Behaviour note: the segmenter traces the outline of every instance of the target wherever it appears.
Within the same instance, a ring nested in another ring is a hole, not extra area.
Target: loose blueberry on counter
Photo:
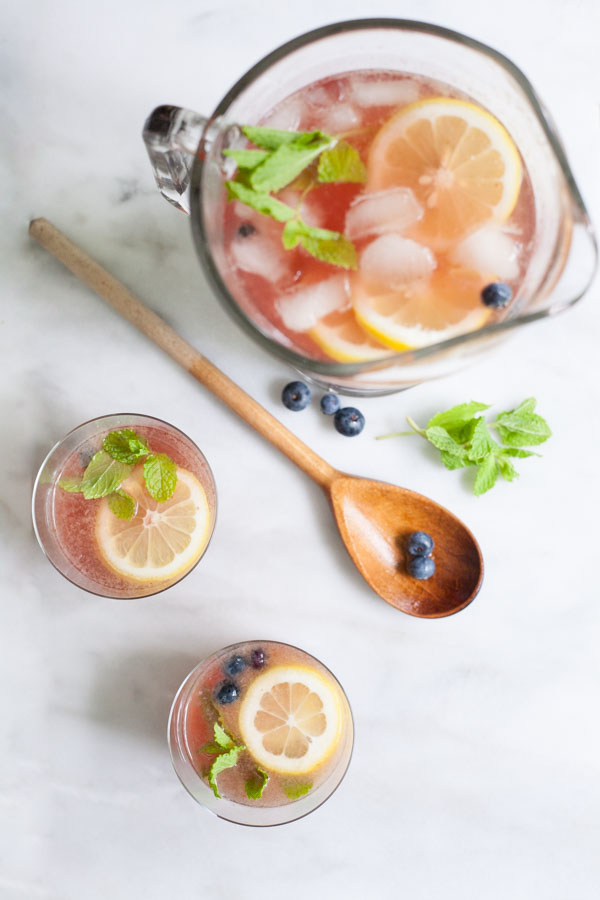
[[[492,282],[483,288],[481,292],[481,298],[484,305],[493,308],[501,308],[506,306],[512,298],[512,290],[508,284],[501,282]]]
[[[338,410],[334,416],[334,426],[339,433],[345,436],[356,436],[363,430],[365,423],[365,419],[362,413],[357,409],[353,407],[345,407]]]
[[[300,381],[293,381],[285,386],[282,392],[282,402],[287,408],[293,411],[301,411],[307,407],[311,398],[311,393],[309,387],[304,383]]]
[[[238,685],[230,681],[223,681],[215,689],[214,695],[217,703],[221,705],[227,705],[232,703],[240,697],[240,690]]]
[[[334,415],[340,408],[340,398],[334,393],[328,393],[323,395],[320,402],[321,411],[326,415]]]
[[[421,580],[427,580],[435,573],[435,562],[430,556],[414,556],[409,561],[407,567],[409,574],[416,579]]]
[[[230,676],[234,676],[242,672],[246,665],[245,659],[239,655],[234,655],[225,662],[223,666],[224,673]]]
[[[410,555],[415,556],[427,556],[434,550],[434,542],[430,535],[421,531],[417,531],[408,536],[407,550]]]
[[[265,663],[265,655],[264,650],[258,648],[251,651],[250,657],[250,661],[253,668],[262,668]]]
[[[242,238],[248,237],[256,233],[257,229],[251,222],[244,222],[237,228],[237,235]]]

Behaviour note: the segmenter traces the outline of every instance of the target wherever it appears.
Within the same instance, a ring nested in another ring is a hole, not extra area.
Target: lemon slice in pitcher
[[[248,750],[258,764],[281,774],[305,774],[317,768],[327,760],[338,745],[342,731],[343,713],[338,687],[314,669],[299,665],[281,665],[273,667],[257,677],[247,688],[240,707],[239,726],[242,739]]]
[[[133,498],[136,504],[135,515],[129,520],[120,519],[111,512],[106,498],[102,499],[96,519],[96,540],[102,558],[108,567],[128,581],[138,583],[172,580],[182,575],[196,563],[204,551],[212,531],[212,519],[205,491],[198,479],[190,472],[178,467],[176,488],[172,496],[165,502],[157,502],[147,492],[143,478],[143,468],[139,465],[120,487]]]
[[[409,105],[391,117],[376,134],[369,153],[367,191],[377,191],[399,186],[411,188],[424,211],[423,218],[411,234],[432,247],[450,244],[487,220],[506,221],[514,208],[520,191],[522,168],[519,152],[506,129],[492,114],[472,102],[444,97],[431,97]]]
[[[319,320],[315,326],[308,332],[310,336],[331,359],[341,362],[363,362],[378,359],[389,355],[389,350],[383,347],[361,328],[357,322],[353,309],[341,311],[335,311]]]

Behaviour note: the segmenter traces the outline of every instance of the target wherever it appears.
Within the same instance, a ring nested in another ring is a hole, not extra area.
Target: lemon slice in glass
[[[182,468],[177,467],[177,482],[174,494],[166,502],[159,502],[150,497],[144,485],[142,466],[138,466],[120,487],[134,498],[136,505],[134,516],[129,520],[120,519],[110,511],[106,498],[102,499],[97,515],[95,534],[101,557],[107,566],[128,581],[138,583],[173,580],[181,576],[197,562],[206,547],[212,531],[212,517],[204,488],[193,474]]]
[[[311,772],[327,760],[339,744],[343,722],[343,713],[340,695],[337,686],[316,670],[300,665],[280,665],[272,668],[257,677],[245,690],[239,713],[239,728],[242,739],[251,755],[258,764],[274,772],[293,775]]]

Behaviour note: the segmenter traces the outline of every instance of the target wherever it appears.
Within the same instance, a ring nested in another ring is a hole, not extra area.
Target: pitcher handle
[[[178,209],[188,214],[190,210],[188,191],[191,169],[208,118],[191,110],[175,106],[163,105],[154,109],[144,124],[143,137],[159,190],[163,196]]]

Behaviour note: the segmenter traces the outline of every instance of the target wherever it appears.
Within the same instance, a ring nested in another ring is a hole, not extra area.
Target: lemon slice
[[[397,291],[385,293],[373,293],[368,291],[364,284],[357,282],[353,291],[353,302],[355,315],[360,326],[382,344],[399,351],[427,346],[482,327],[490,317],[490,310],[481,303],[481,291],[493,278],[459,266],[443,265],[426,281],[412,283]]]
[[[354,312],[350,309],[342,312],[336,311],[322,318],[308,333],[323,351],[334,360],[342,362],[360,362],[378,359],[389,355],[389,351],[374,340],[358,325]]]
[[[518,198],[522,175],[522,164],[517,148],[504,126],[482,107],[467,101],[443,97],[432,97],[410,104],[391,117],[375,135],[369,154],[367,191],[378,191],[400,186],[411,188],[425,215],[410,235],[436,248],[451,243],[488,220],[505,221],[513,210]]]
[[[343,724],[341,700],[337,687],[314,669],[299,665],[280,665],[272,668],[257,677],[246,689],[239,712],[239,728],[243,742],[257,763],[272,771],[284,774],[301,774],[310,772],[325,762],[339,743]]]
[[[122,489],[132,496],[136,504],[135,514],[131,520],[120,519],[110,511],[106,498],[102,499],[96,519],[96,539],[102,558],[109,567],[128,581],[135,583],[172,580],[188,571],[200,557],[208,542],[212,529],[211,515],[205,491],[196,477],[185,469],[177,467],[177,485],[171,499],[161,503],[151,498],[145,488],[142,466],[138,466],[122,484]]]

